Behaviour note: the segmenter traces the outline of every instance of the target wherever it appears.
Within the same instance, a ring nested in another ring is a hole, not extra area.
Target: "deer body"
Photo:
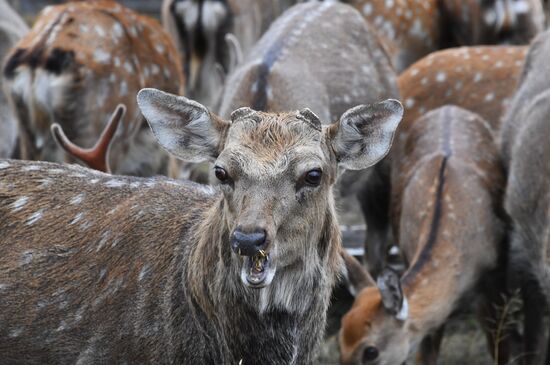
[[[235,71],[228,76],[218,111],[222,116],[226,116],[235,108],[247,105],[255,109],[275,112],[302,108],[306,105],[324,121],[334,120],[352,105],[398,96],[394,73],[387,57],[370,28],[355,10],[343,4],[311,2],[294,6],[277,19]]]
[[[128,109],[127,117],[119,131],[119,142],[113,145],[111,165],[115,173],[152,175],[166,170],[167,156],[160,152],[137,107],[135,96],[139,89],[148,86],[157,86],[176,93],[182,91],[183,79],[180,65],[177,61],[177,52],[169,37],[157,22],[133,12],[112,1],[73,3],[44,8],[32,30],[15,47],[4,64],[4,78],[6,93],[18,119],[20,131],[21,159],[44,159],[52,161],[64,161],[64,155],[51,138],[49,126],[56,122],[62,126],[71,140],[83,147],[91,147],[98,137],[112,112],[118,103],[124,103]]]
[[[16,42],[28,32],[28,27],[22,18],[12,9],[7,1],[0,1],[0,56],[2,60]],[[18,130],[16,118],[9,106],[4,93],[0,92],[0,124],[0,158],[8,158],[13,156],[17,142]]]
[[[542,318],[550,303],[550,182],[550,164],[547,157],[550,152],[550,141],[548,137],[550,102],[549,83],[547,78],[542,76],[550,72],[547,60],[550,55],[550,33],[547,31],[538,36],[532,44],[528,54],[522,79],[509,111],[504,119],[501,134],[501,152],[508,175],[505,199],[505,208],[512,221],[510,256],[510,284],[521,289],[524,312],[524,340],[522,361],[526,364],[547,364],[550,355],[545,338],[545,327]]]
[[[0,246],[10,253],[0,258],[0,322],[0,356],[12,364],[23,358],[25,363],[110,363],[117,362],[150,363],[311,364],[325,326],[326,313],[332,288],[343,267],[340,238],[332,193],[338,166],[353,169],[366,168],[386,155],[403,112],[400,103],[394,100],[354,108],[342,115],[340,121],[325,128],[309,109],[277,114],[260,113],[244,107],[233,112],[230,120],[224,120],[194,101],[154,89],[143,89],[138,95],[138,104],[162,146],[177,157],[193,162],[212,161],[220,184],[218,189],[161,178],[146,179],[108,175],[80,167],[36,162],[0,161]]]
[[[480,0],[459,1],[455,0],[427,0],[420,3],[413,0],[395,1],[369,0],[348,0],[347,2],[361,12],[368,21],[374,25],[391,57],[395,70],[402,71],[417,60],[430,53],[443,48],[465,45],[510,43],[515,44],[525,44],[544,28],[544,18],[540,0],[500,0],[484,3]]]
[[[436,354],[431,354],[422,347],[423,341],[436,334],[462,299],[471,294],[483,282],[493,280],[504,236],[503,224],[498,217],[499,188],[504,183],[491,131],[486,122],[476,115],[456,107],[447,106],[428,113],[414,123],[403,143],[408,147],[408,154],[398,156],[392,162],[399,161],[402,167],[398,182],[391,189],[402,189],[401,214],[392,218],[400,227],[398,236],[408,268],[400,279],[394,271],[384,271],[378,281],[378,286],[367,287],[358,296],[351,311],[344,317],[341,336],[342,364],[401,364],[419,348],[421,363],[435,363]],[[488,296],[492,290],[495,298],[499,297],[499,286],[490,284],[484,294]],[[372,358],[374,351],[368,347],[376,348],[376,358]]]
[[[186,67],[187,86],[190,96],[213,108],[218,96],[218,89],[223,86],[223,80],[213,76],[218,72],[216,64],[220,65],[227,71],[231,69],[233,60],[231,52],[226,43],[225,36],[230,33],[235,35],[240,50],[246,54],[277,17],[295,1],[281,0],[235,0],[219,1],[163,0],[162,13],[163,24],[176,42]]]

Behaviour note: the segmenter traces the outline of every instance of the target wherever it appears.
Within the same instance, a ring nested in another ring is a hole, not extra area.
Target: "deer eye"
[[[369,346],[365,348],[363,352],[363,364],[373,361],[377,359],[379,355],[378,349],[377,348],[372,346]]]
[[[222,183],[228,183],[230,179],[229,176],[229,175],[226,170],[221,167],[217,166],[215,166],[214,169],[215,175],[218,180]]]
[[[321,183],[322,175],[322,171],[319,169],[312,169],[305,174],[304,179],[304,180],[308,185],[313,186],[317,186]]]

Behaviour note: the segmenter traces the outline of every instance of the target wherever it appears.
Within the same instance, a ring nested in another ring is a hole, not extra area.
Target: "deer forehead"
[[[294,115],[286,114],[277,114],[257,113],[252,116],[234,121],[229,130],[225,147],[220,156],[219,160],[229,160],[233,163],[239,164],[241,168],[249,167],[250,172],[269,170],[273,172],[286,170],[292,164],[322,164],[326,159],[326,150],[323,145],[323,135],[322,130],[318,129]]]
[[[342,345],[351,350],[361,343],[383,308],[382,307],[382,299],[379,289],[375,287],[368,287],[362,291],[356,299],[352,308],[344,317],[342,321],[342,327],[343,331],[342,336]]]

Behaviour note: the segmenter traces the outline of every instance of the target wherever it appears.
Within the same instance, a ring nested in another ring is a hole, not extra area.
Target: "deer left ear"
[[[140,90],[137,96],[138,106],[146,119],[159,143],[170,153],[183,160],[193,162],[212,161],[216,159],[221,150],[229,123],[209,112],[206,107],[192,100],[151,88]]]
[[[380,291],[382,298],[382,302],[385,309],[392,314],[399,320],[404,321],[408,318],[408,303],[406,298],[404,295],[398,273],[392,269],[386,267],[377,280],[377,285]]]
[[[332,125],[328,128],[329,137],[339,163],[346,169],[355,170],[363,169],[373,165],[380,160],[389,152],[395,132],[403,116],[403,106],[399,101],[391,99],[371,105],[360,105],[349,110],[342,115],[339,122]]]

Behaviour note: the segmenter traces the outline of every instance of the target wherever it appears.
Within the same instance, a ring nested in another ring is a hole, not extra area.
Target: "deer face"
[[[260,288],[270,284],[278,270],[291,270],[307,265],[309,260],[320,260],[322,228],[328,213],[333,211],[332,186],[336,180],[338,167],[360,169],[373,165],[388,152],[395,130],[402,116],[402,105],[394,99],[370,106],[359,106],[345,113],[338,123],[324,127],[319,119],[309,110],[278,114],[257,112],[247,108],[240,108],[233,112],[230,121],[225,121],[214,115],[198,103],[153,89],[143,89],[138,96],[138,104],[162,146],[181,159],[194,162],[209,160],[213,163],[213,173],[223,194],[222,213],[229,232],[229,244],[233,252],[233,261],[241,267],[241,279],[246,286]]]
[[[377,286],[370,286],[361,291],[356,299],[352,308],[343,318],[340,336],[341,364],[346,365],[387,365],[404,364],[415,345],[410,342],[410,335],[407,327],[408,311],[408,304],[401,288],[398,275],[392,270],[386,269],[377,280]]]

